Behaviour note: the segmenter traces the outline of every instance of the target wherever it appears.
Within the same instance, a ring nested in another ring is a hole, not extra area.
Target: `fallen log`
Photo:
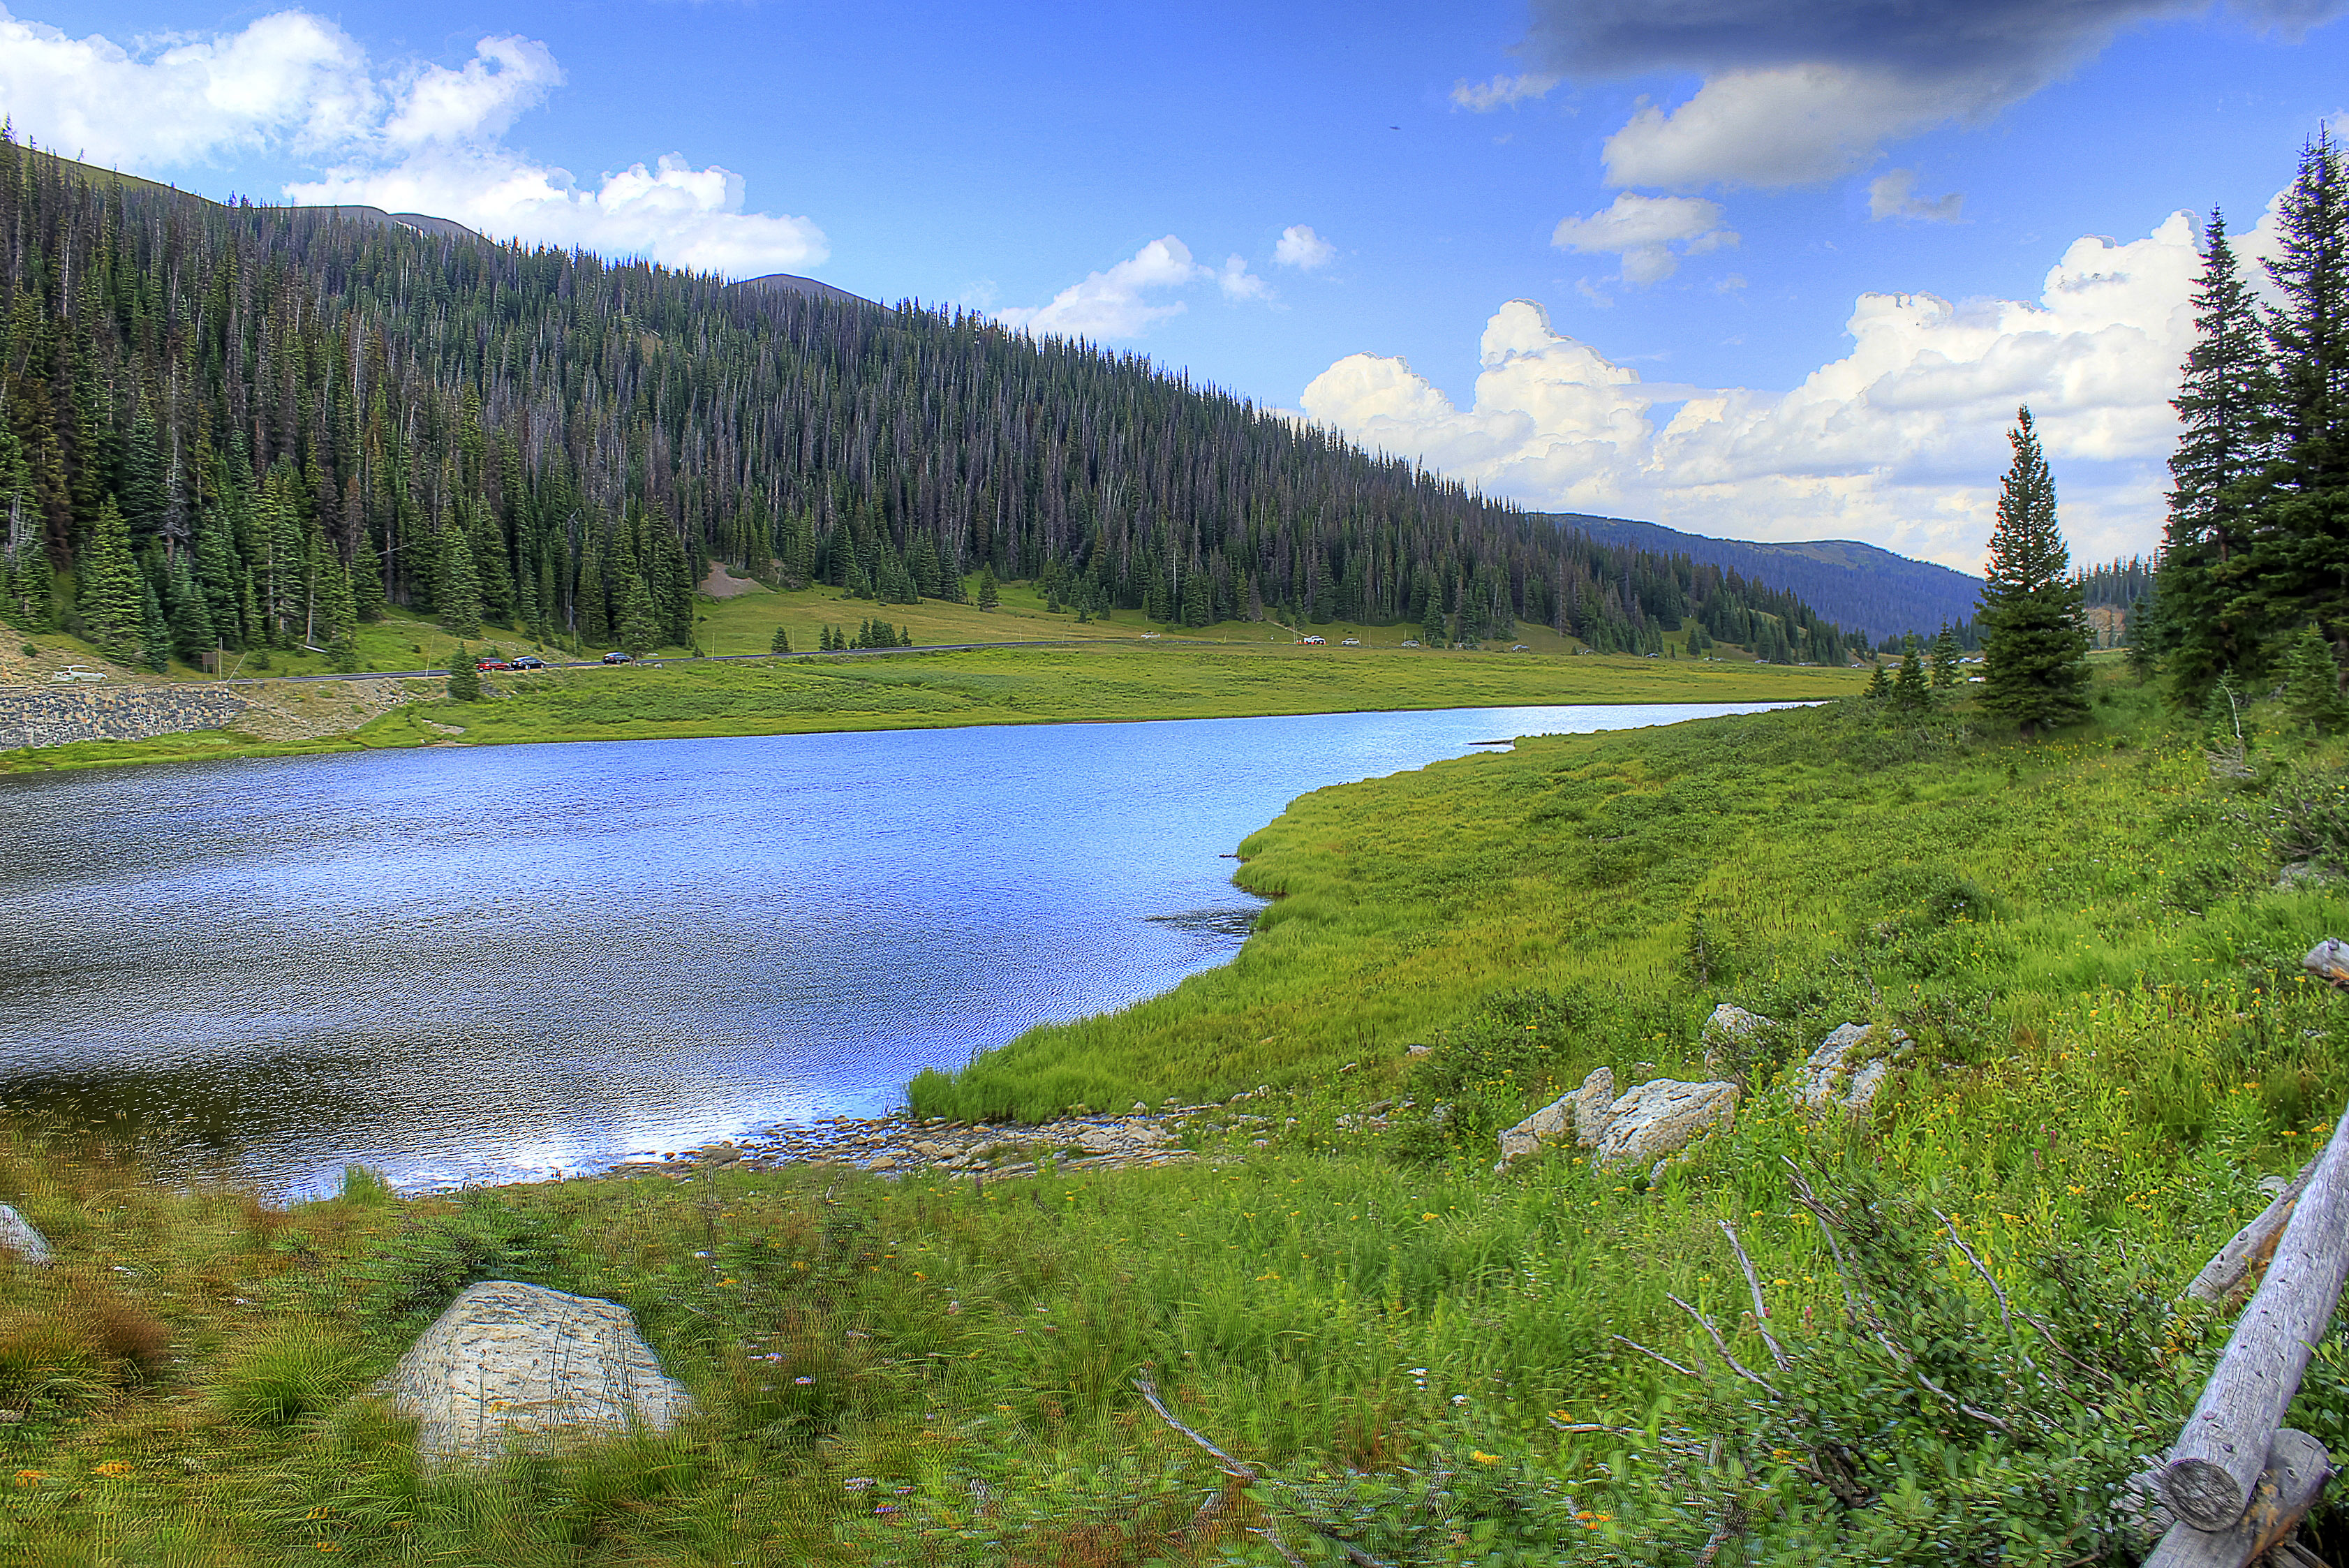
[[[2163,1496],[2178,1520],[2205,1531],[2223,1531],[2243,1517],[2279,1428],[2320,1338],[2334,1313],[2349,1267],[2349,1116],[2343,1116],[2284,1228],[2264,1282],[2240,1318],[2209,1380],[2158,1478]]]
[[[2211,1532],[2182,1521],[2173,1525],[2146,1561],[2145,1568],[2243,1568],[2292,1534],[2321,1493],[2331,1470],[2327,1451],[2315,1438],[2293,1428],[2280,1429],[2249,1506],[2233,1526]]]
[[[2251,1270],[2271,1254],[2322,1156],[2313,1158],[2272,1201],[2209,1261],[2186,1289],[2185,1295],[2216,1305],[2221,1303],[2247,1279]]]

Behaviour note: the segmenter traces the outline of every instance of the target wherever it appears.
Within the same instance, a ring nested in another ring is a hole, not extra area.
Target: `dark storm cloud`
[[[1801,63],[1876,67],[1915,78],[2041,78],[2097,50],[2118,30],[2133,23],[2192,16],[2211,10],[2206,0],[1532,0],[1531,52],[1541,62],[1576,76],[1614,76],[1671,68],[1712,71]],[[2236,0],[2224,11],[2249,26],[2294,37],[2349,8],[2349,0]]]

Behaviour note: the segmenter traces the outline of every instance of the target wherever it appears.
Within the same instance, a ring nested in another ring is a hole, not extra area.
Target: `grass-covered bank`
[[[1268,1122],[1198,1129],[1191,1168],[970,1184],[815,1170],[574,1183],[404,1202],[368,1187],[281,1215],[220,1193],[179,1194],[74,1150],[8,1147],[0,1187],[58,1242],[60,1270],[0,1275],[0,1445],[17,1478],[0,1511],[0,1554],[36,1563],[1276,1563],[1267,1527],[1308,1562],[1341,1560],[1324,1527],[1382,1563],[1689,1563],[1718,1535],[1714,1562],[2116,1563],[2131,1559],[2117,1487],[2173,1430],[2213,1345],[2211,1319],[2169,1303],[2207,1254],[2264,1201],[2257,1178],[2296,1167],[2349,1092],[2343,1001],[2293,977],[2299,951],[2349,914],[2333,891],[2274,889],[2279,854],[2344,853],[2334,753],[2272,742],[2250,780],[2224,779],[2131,688],[2112,687],[2082,732],[2032,749],[1845,708],[1549,742],[1310,796],[1250,844],[1249,877],[1287,894],[1237,963],[1117,1019],[1035,1035],[925,1096],[1151,1097],[1187,1082],[1288,1080],[1296,1093],[1239,1106]],[[626,1301],[702,1411],[676,1436],[468,1476],[424,1477],[364,1390],[419,1324],[470,1277],[517,1277]],[[1696,1017],[1725,998],[1783,1022],[1741,1066],[1754,1087],[1836,1022],[1899,1022],[1920,1050],[1865,1127],[1810,1124],[1765,1095],[1655,1188],[1554,1153],[1494,1176],[1492,1129],[1601,1062],[1630,1081],[1692,1063]],[[1202,1520],[1224,1479],[1131,1389],[1147,1368],[1179,1415],[1267,1475]],[[2292,1422],[2348,1449],[2340,1344],[2329,1339]],[[1847,1282],[1914,1349],[1907,1365],[1840,1328]],[[1751,1255],[1790,1367],[1771,1360],[1722,1220]],[[2066,1349],[2002,1314],[1934,1211]],[[1709,1314],[1771,1394],[1736,1380],[1667,1293]],[[1815,1181],[1850,1270],[1841,1274],[1781,1155]]]
[[[1864,678],[1848,670],[1588,656],[1223,646],[1173,641],[724,661],[697,660],[490,675],[481,701],[410,701],[344,733],[295,742],[215,732],[0,753],[0,773],[145,761],[405,746],[696,737],[999,724],[1250,716],[1381,710],[1577,703],[1802,701],[1857,691]],[[274,694],[317,692],[326,687],[269,688]]]

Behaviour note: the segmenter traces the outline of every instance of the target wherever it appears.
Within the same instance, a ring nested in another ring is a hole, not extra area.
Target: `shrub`
[[[2287,862],[2308,861],[2337,870],[2349,871],[2349,773],[2335,764],[2315,764],[2292,770],[2277,781],[2271,793],[2268,814],[2269,838],[2279,857]]]
[[[250,1345],[216,1369],[211,1383],[212,1401],[224,1417],[237,1424],[264,1429],[282,1429],[329,1410],[339,1402],[356,1378],[357,1366],[348,1347],[316,1325],[286,1329]]]

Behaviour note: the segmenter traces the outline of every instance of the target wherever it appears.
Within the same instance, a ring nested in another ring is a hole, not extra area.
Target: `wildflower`
[[[36,1485],[45,1479],[47,1472],[38,1469],[20,1469],[15,1474],[15,1483],[21,1487],[28,1487]]]
[[[1500,1463],[1500,1456],[1486,1453],[1481,1450],[1472,1449],[1471,1457],[1476,1462],[1488,1465]]]
[[[128,1462],[118,1460],[110,1460],[94,1467],[94,1473],[101,1477],[114,1479],[128,1475],[131,1470],[131,1466]]]
[[[801,1376],[794,1378],[794,1385],[802,1386],[812,1386],[815,1380],[812,1376]]]

